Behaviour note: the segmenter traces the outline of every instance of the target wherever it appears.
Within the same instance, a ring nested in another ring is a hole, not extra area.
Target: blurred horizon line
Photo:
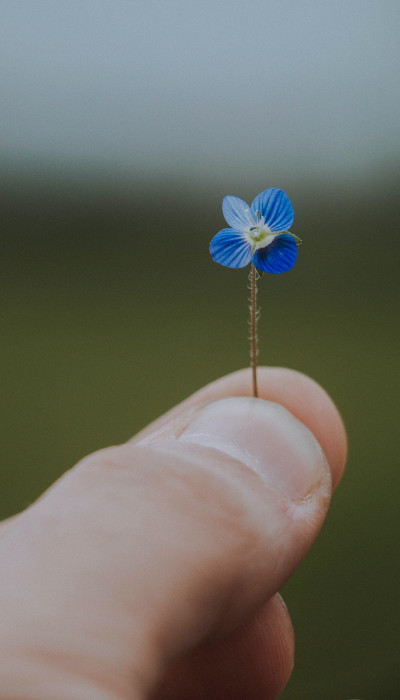
[[[268,176],[268,181],[260,182],[259,178],[232,177],[230,172],[225,179],[220,170],[210,173],[210,178],[186,165],[178,172],[176,167],[169,173],[136,167],[133,163],[131,167],[118,164],[102,164],[98,159],[67,162],[63,159],[19,156],[4,154],[0,156],[2,164],[0,172],[0,197],[21,195],[25,193],[33,193],[41,199],[51,196],[59,198],[66,194],[73,199],[107,197],[122,203],[128,200],[133,203],[143,196],[146,200],[156,189],[162,198],[180,198],[185,195],[191,198],[198,192],[199,197],[224,195],[230,193],[244,198],[254,192],[274,186],[288,190],[292,188],[307,199],[316,197],[313,188],[317,188],[318,196],[327,199],[331,190],[347,199],[351,197],[362,200],[367,194],[374,199],[380,199],[382,195],[398,197],[398,184],[400,180],[400,164],[397,158],[383,158],[370,168],[362,170],[344,178],[334,170],[323,177],[314,171],[305,171],[303,175],[279,171],[276,176]]]

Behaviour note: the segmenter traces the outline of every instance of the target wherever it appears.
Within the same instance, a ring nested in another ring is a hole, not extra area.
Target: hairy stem
[[[256,305],[257,297],[257,272],[255,267],[251,264],[250,279],[250,288],[251,292],[250,299],[250,341],[251,345],[250,350],[252,375],[253,395],[254,397],[258,397],[257,377],[257,347],[258,343],[257,330],[257,309]]]

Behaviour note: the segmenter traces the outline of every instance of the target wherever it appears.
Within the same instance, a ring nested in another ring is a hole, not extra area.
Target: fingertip
[[[312,432],[318,441],[327,459],[331,472],[333,489],[337,486],[343,473],[347,455],[347,438],[344,424],[336,405],[324,389],[314,380],[302,373],[292,369],[276,367],[258,367],[258,379],[259,397],[281,404],[288,410]],[[206,386],[187,400],[192,404],[215,400],[225,396],[252,396],[251,374],[249,369],[241,369]]]
[[[316,381],[304,374],[291,369],[279,368],[264,368],[260,368],[260,381],[262,389],[266,395],[262,397],[280,402],[297,418],[311,430],[321,446],[329,464],[332,476],[332,485],[335,490],[343,474],[347,456],[347,436],[342,418],[333,400],[328,394]]]
[[[302,373],[292,369],[276,367],[258,367],[258,375],[259,397],[282,405],[307,427],[314,435],[323,450],[331,471],[333,489],[337,486],[342,476],[347,456],[347,436],[341,416],[334,402],[324,389],[314,380]],[[194,406],[232,396],[252,396],[251,369],[242,369],[223,377],[207,385],[182,402],[146,428],[133,438],[133,442],[139,441]]]
[[[204,700],[209,697],[215,700],[224,700],[228,698],[251,698],[255,700],[274,700],[279,697],[290,677],[293,669],[295,640],[292,622],[286,606],[279,594],[276,594],[247,621],[227,636],[210,641],[184,655],[169,667],[161,679],[151,700]]]

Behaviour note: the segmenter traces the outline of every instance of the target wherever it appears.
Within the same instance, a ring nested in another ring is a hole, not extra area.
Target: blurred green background
[[[375,115],[365,132],[371,147],[365,150],[355,131],[368,119],[346,95],[348,120],[355,119],[351,138],[345,121],[322,122],[320,133],[307,128],[309,93],[297,93],[289,126],[283,122],[281,138],[291,144],[280,160],[274,150],[280,114],[271,135],[269,122],[254,124],[256,136],[249,134],[245,120],[215,157],[211,133],[216,122],[221,134],[236,118],[212,110],[209,131],[204,134],[194,111],[188,122],[189,135],[177,131],[162,151],[156,135],[165,131],[165,111],[151,112],[147,151],[136,146],[137,127],[123,154],[118,145],[106,163],[99,133],[91,143],[88,133],[100,125],[102,112],[88,115],[73,127],[92,148],[91,158],[76,138],[60,147],[69,115],[59,125],[60,141],[44,142],[42,133],[55,128],[54,114],[45,110],[39,116],[25,107],[35,101],[13,71],[6,123],[8,138],[2,143],[1,206],[1,414],[2,422],[0,511],[4,518],[29,505],[55,479],[89,451],[123,441],[202,385],[248,364],[247,271],[231,271],[213,263],[208,252],[209,240],[224,224],[220,208],[223,195],[232,193],[249,201],[269,185],[285,189],[297,212],[293,231],[304,239],[296,266],[289,275],[264,275],[260,282],[260,363],[292,367],[313,376],[332,396],[344,417],[349,437],[349,463],[323,530],[310,554],[283,592],[293,619],[297,641],[296,666],[283,700],[317,698],[321,700],[396,700],[400,686],[398,630],[396,626],[399,585],[398,527],[399,497],[398,421],[400,412],[398,356],[399,261],[398,226],[400,169],[392,136],[398,103],[385,113],[386,127],[375,131]],[[351,25],[341,1],[328,18],[344,28],[334,39],[347,45],[363,31],[356,55],[362,83],[369,37],[390,30],[398,14],[393,3],[348,3],[347,8],[365,10]],[[334,54],[328,65],[338,84],[356,60],[350,54],[335,68]],[[116,121],[123,125],[132,116],[126,102],[112,95]],[[279,81],[271,80],[262,58],[251,58],[269,87],[280,95]],[[42,2],[41,39],[55,35],[55,25],[44,23],[51,4]],[[301,71],[317,68],[325,53],[316,44]],[[28,18],[28,3],[20,2],[17,20],[8,2],[10,28]],[[187,58],[172,48],[171,86]],[[242,132],[242,150],[248,141],[252,155],[238,162],[235,137]],[[62,66],[55,63],[60,92],[53,96],[54,105],[71,86],[63,83]],[[308,21],[317,3],[282,3],[285,10],[304,7]],[[296,73],[296,51],[305,46],[300,36],[285,68]],[[172,101],[168,118],[171,129],[183,103]],[[117,16],[110,46],[115,47],[124,18]],[[210,103],[217,86],[210,78],[204,89]],[[26,126],[12,132],[13,117],[21,119],[26,111]],[[377,74],[368,94],[374,114],[373,90],[382,87]],[[82,66],[93,47],[82,42]],[[323,2],[315,26],[325,28]],[[80,10],[75,2],[67,4],[73,20]],[[231,71],[220,59],[218,66],[225,79]],[[104,82],[111,90],[115,76],[111,69]],[[29,37],[20,34],[18,47],[29,45]],[[205,35],[202,26],[192,38],[194,44]],[[274,15],[275,24],[284,26],[285,16]],[[187,71],[179,85],[186,96]],[[66,64],[74,51],[65,43]],[[317,114],[322,106],[315,101],[309,109]],[[230,3],[231,12],[239,11],[239,3]],[[330,83],[320,98],[327,101]],[[276,3],[264,3],[276,13]]]

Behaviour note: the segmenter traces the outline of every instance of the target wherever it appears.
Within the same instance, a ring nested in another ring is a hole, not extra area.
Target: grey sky
[[[332,173],[346,176],[397,157],[400,131],[399,62],[400,3],[396,0],[297,0],[230,0],[133,0],[129,2],[98,0],[2,0],[0,7],[0,69],[2,85],[0,151],[5,157],[58,159],[69,164],[91,163],[106,168],[115,166],[155,174],[236,174],[256,180],[268,169],[297,173],[305,169],[314,176]]]

